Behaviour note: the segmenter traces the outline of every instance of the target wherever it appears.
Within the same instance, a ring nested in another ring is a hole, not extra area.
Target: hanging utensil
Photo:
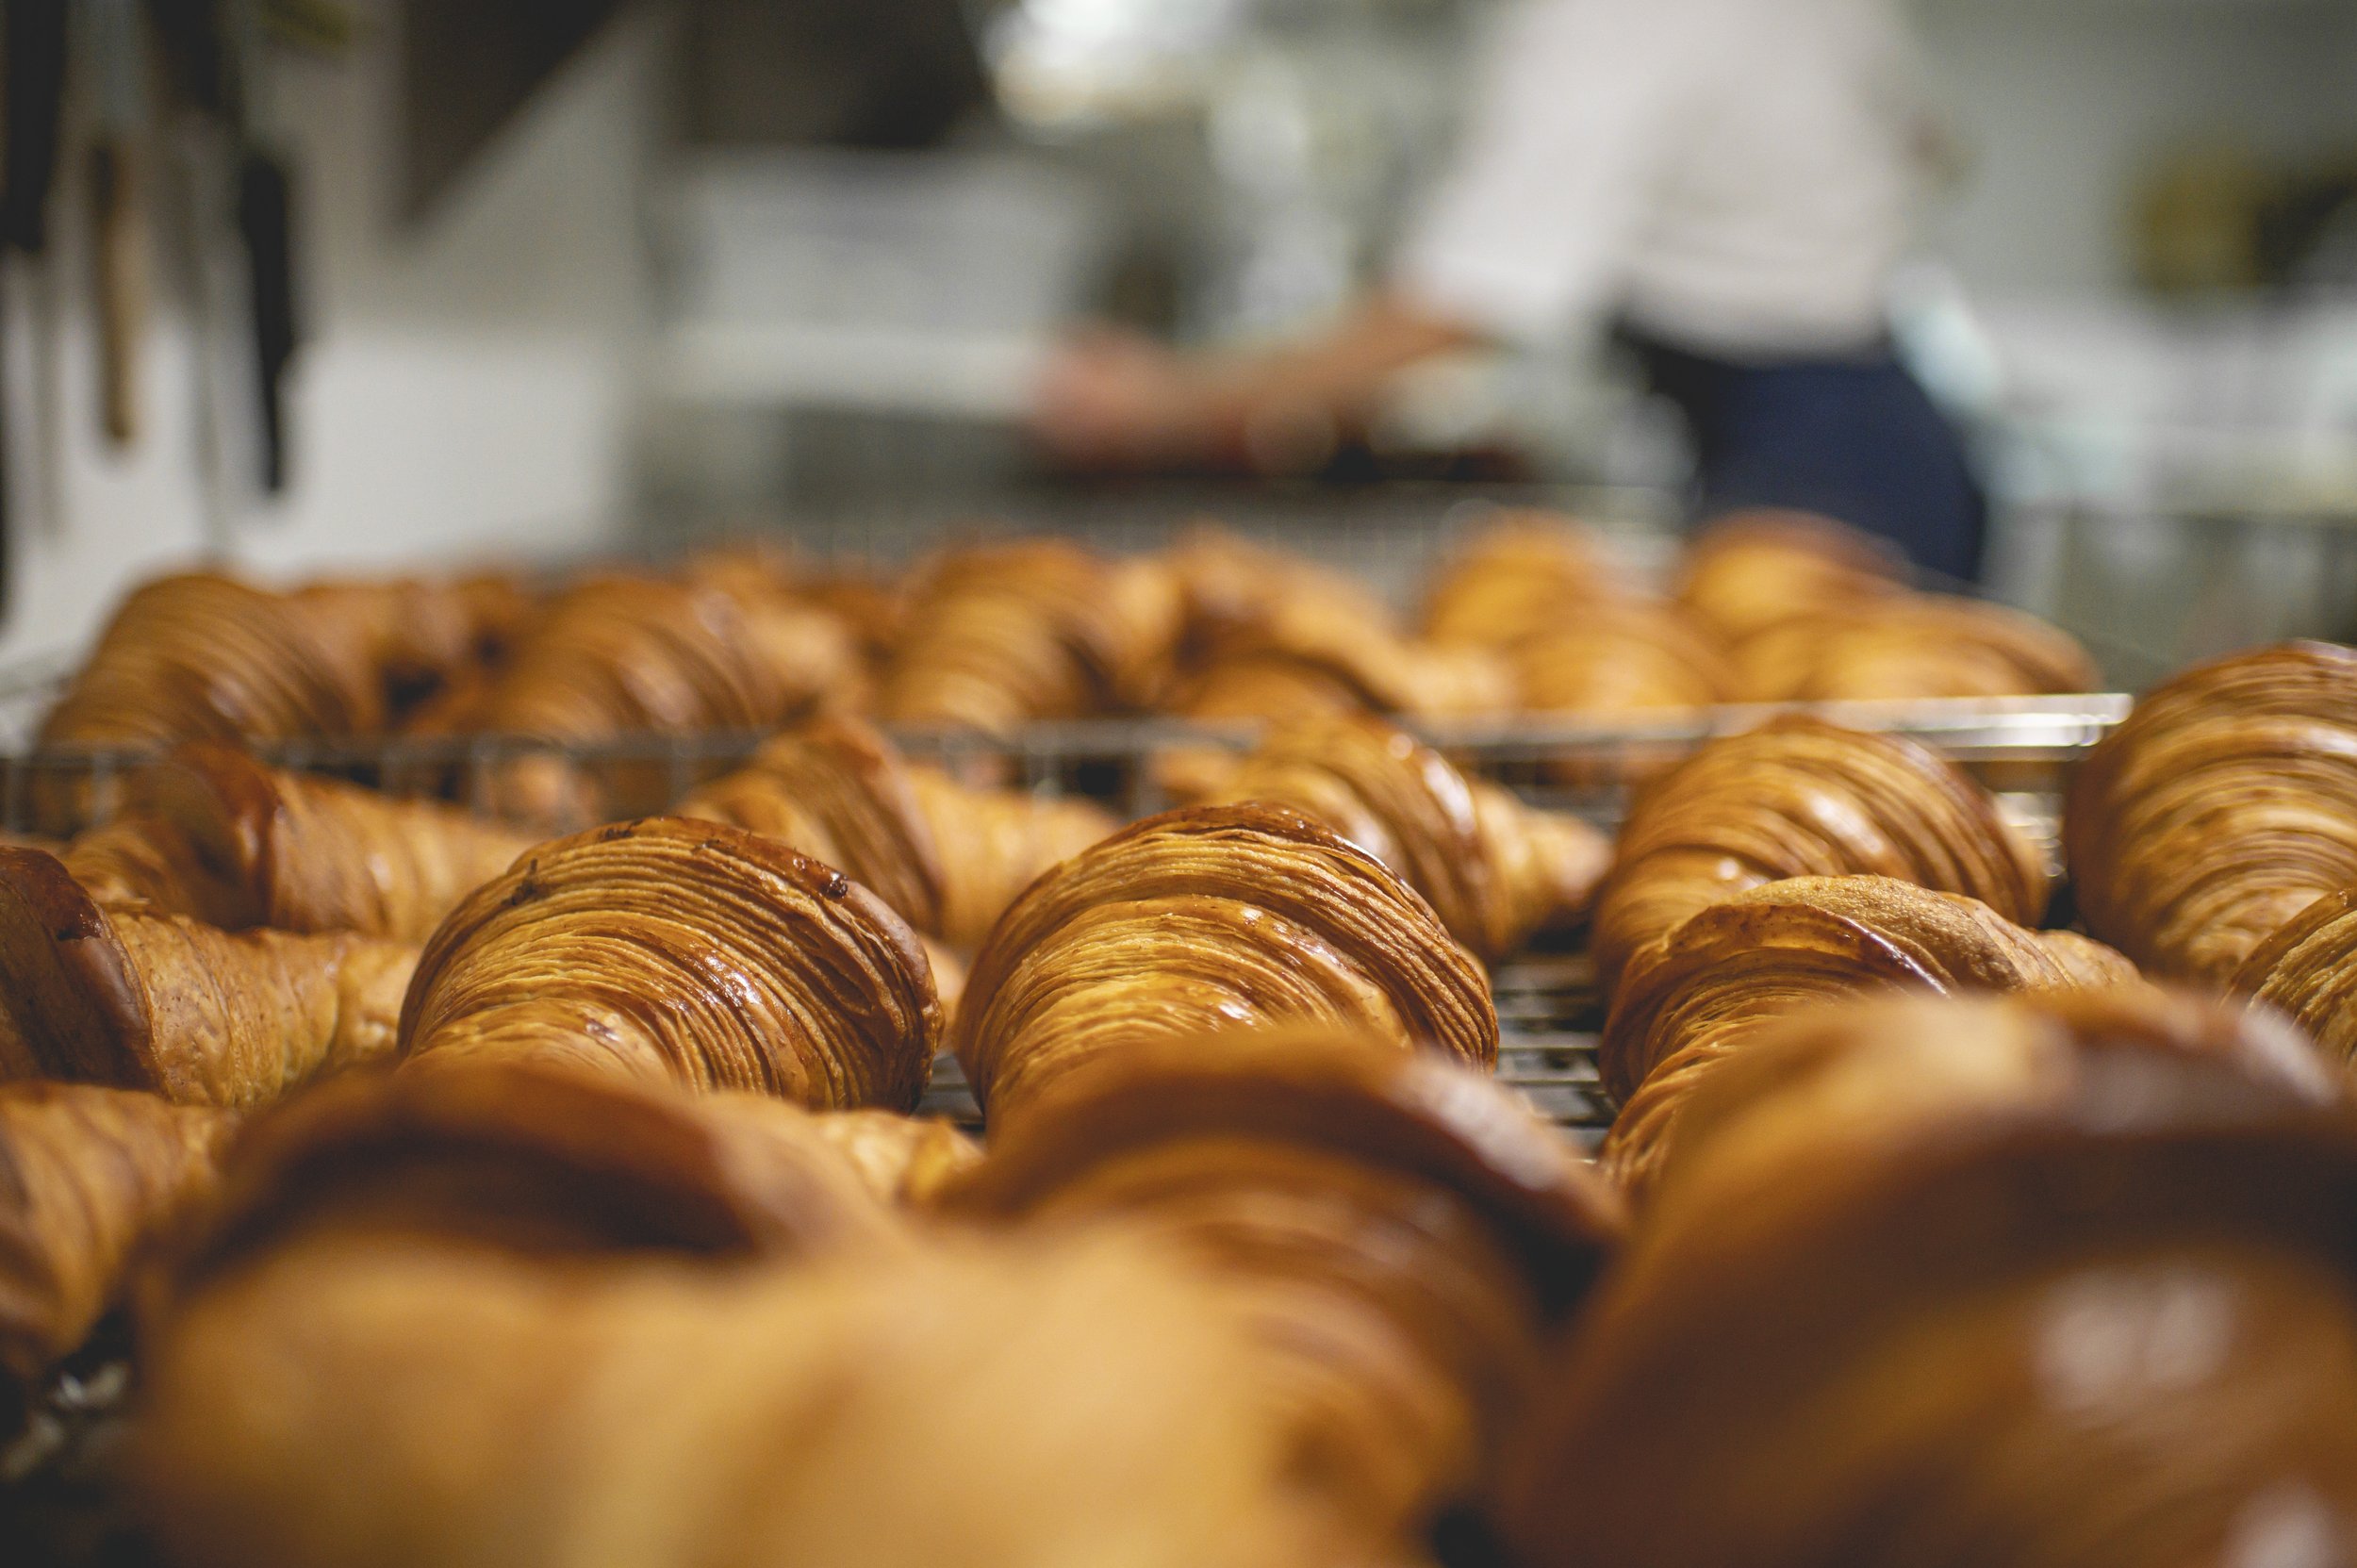
[[[98,322],[102,427],[110,441],[121,447],[137,440],[140,422],[139,365],[148,309],[148,241],[142,189],[147,78],[139,0],[82,0],[88,53],[95,71],[96,123],[91,150],[93,288]]]

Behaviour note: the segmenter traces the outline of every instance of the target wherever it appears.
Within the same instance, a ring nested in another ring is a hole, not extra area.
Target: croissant
[[[809,1259],[847,1250],[902,1245],[902,1230],[865,1173],[820,1127],[828,1119],[769,1097],[733,1092],[693,1097],[666,1084],[585,1074],[532,1063],[456,1060],[425,1070],[348,1075],[256,1119],[237,1144],[212,1225],[174,1272],[183,1290],[267,1252],[323,1235],[372,1237],[390,1247],[445,1242],[494,1246],[527,1257],[665,1255],[738,1263],[752,1259]]]
[[[1503,647],[1559,624],[1572,605],[1613,601],[1626,590],[1620,572],[1598,536],[1572,520],[1542,512],[1510,512],[1485,529],[1443,567],[1426,598],[1422,621],[1423,635],[1435,640]]]
[[[944,939],[967,950],[981,945],[1001,915],[1039,875],[1111,835],[1120,825],[1110,814],[1085,799],[1035,796],[1019,790],[966,786],[936,767],[918,766],[909,769],[915,801],[941,848],[944,875],[940,932]]]
[[[1494,785],[1471,784],[1437,751],[1377,718],[1353,716],[1276,726],[1222,786],[1227,799],[1273,802],[1300,810],[1384,862],[1427,900],[1452,935],[1488,961],[1515,951],[1541,927],[1573,924],[1582,916],[1610,850],[1603,836],[1572,818],[1532,810]]]
[[[2231,656],[2185,670],[2145,695],[2125,721],[2093,750],[2071,781],[2063,840],[2080,910],[2088,929],[2157,975],[2222,988],[2267,936],[2325,894],[2357,885],[2357,652],[2326,644],[2296,643]]]
[[[1421,1045],[1487,1067],[1496,1061],[1497,1021],[1481,968],[1453,942],[1427,904],[1372,855],[1294,811],[1249,804],[1181,809],[1142,821],[1041,876],[1008,911],[974,961],[951,1041],[978,1101],[994,1120],[1080,1063],[1162,1039],[1289,1023],[1345,1024],[1403,1048]]]
[[[531,612],[532,597],[519,582],[501,574],[483,573],[453,579],[400,578],[381,580],[324,579],[305,584],[290,596],[296,609],[307,615],[325,635],[341,640],[376,674],[389,706],[397,711],[479,670],[496,657]]]
[[[481,1251],[319,1243],[277,1251],[198,1292],[158,1332],[135,1466],[141,1513],[169,1560],[194,1568],[556,1568],[597,1560],[651,1568],[751,1568],[788,1563],[916,1568],[1118,1563],[1127,1568],[1283,1568],[1378,1559],[1343,1550],[1339,1527],[1287,1469],[1286,1432],[1252,1395],[1253,1353],[1214,1293],[1142,1244],[1099,1237],[1086,1242],[961,1244],[734,1273],[615,1263],[555,1270]]]
[[[227,933],[181,916],[100,907],[55,857],[35,850],[0,850],[0,1079],[47,1078],[150,1090],[183,1105],[251,1106],[272,1100],[315,1077],[388,1055],[417,949],[344,933]]]
[[[0,1085],[0,1376],[20,1395],[52,1365],[80,1346],[122,1292],[127,1265],[138,1249],[202,1201],[211,1190],[231,1114],[211,1108],[177,1106],[147,1093],[77,1084],[18,1082]]]
[[[1084,717],[1117,705],[1126,689],[1148,681],[1179,634],[1182,610],[1178,586],[1151,569],[1118,568],[1078,547],[1053,540],[1036,539],[954,552],[936,562],[915,591],[908,630],[885,675],[880,711],[899,722],[955,725],[999,733],[1030,719]]]
[[[219,743],[191,742],[131,779],[122,816],[77,837],[61,856],[69,871],[102,906],[136,904],[236,931],[261,925],[294,932],[347,931],[409,942],[422,941],[463,894],[498,874],[536,840],[437,802],[397,799],[334,780],[268,768],[244,752]]]
[[[1825,518],[1801,512],[1764,510],[1731,514],[1713,524],[1687,550],[1679,571],[1678,601],[1730,645],[1778,623],[1809,619],[1898,593],[1901,563],[1883,542]]]
[[[2347,1241],[2357,1230],[2357,1123],[2219,1049],[2172,1049],[2073,1025],[2026,1064],[1970,1069],[2019,1079],[1927,1134],[1859,1142],[1794,1128],[1774,1167],[1736,1190],[1704,1179],[1714,1153],[1654,1213],[1532,1396],[1536,1414],[1510,1455],[1500,1514],[1513,1560],[1538,1567],[1642,1562],[1662,1568],[1999,1562],[2031,1568],[2249,1559],[2255,1551],[2334,1561],[2357,1521],[2357,1293]],[[1835,1065],[1818,1109],[1836,1112]]]
[[[1402,636],[1384,617],[1372,618],[1349,602],[1314,597],[1278,602],[1258,622],[1231,633],[1178,693],[1175,710],[1196,718],[1278,717],[1290,713],[1338,711],[1332,704],[1345,699],[1352,709],[1430,718],[1462,717],[1503,712],[1516,705],[1512,673],[1501,653],[1484,646],[1420,641]]]
[[[1272,1388],[1302,1428],[1302,1471],[1335,1490],[1345,1510],[1382,1531],[1418,1525],[1473,1480],[1505,1428],[1543,1337],[1584,1296],[1622,1226],[1618,1202],[1562,1138],[1510,1094],[1452,1064],[1348,1033],[1275,1031],[1240,1039],[1165,1043],[1070,1075],[1008,1133],[949,1200],[955,1212],[1044,1224],[1120,1226],[1173,1240],[1237,1294],[1269,1360]]]
[[[543,845],[459,904],[425,947],[400,1018],[404,1058],[534,1059],[676,1082],[692,1088],[761,1090],[816,1107],[915,1107],[928,1079],[943,1024],[923,951],[914,933],[865,887],[777,841],[720,824],[658,817],[602,828]]]
[[[152,746],[188,738],[275,738],[352,735],[378,731],[385,721],[379,678],[358,641],[336,637],[322,619],[288,600],[223,574],[192,573],[157,578],[139,587],[118,608],[92,652],[41,726],[40,742]]]
[[[1648,1184],[1691,1095],[1752,1041],[1762,1025],[1810,1003],[1891,989],[1953,992],[2048,990],[2133,982],[2136,974],[2125,960],[2080,938],[2059,943],[2008,921],[1978,900],[1881,877],[1795,878],[1751,888],[1698,913],[1633,955],[1623,974],[1597,1048],[1601,1077],[1622,1107],[1601,1154],[1607,1171],[1633,1191]]]
[[[858,661],[848,635],[829,619],[777,602],[744,602],[718,589],[651,578],[603,575],[584,581],[553,599],[519,632],[509,661],[466,702],[441,710],[434,724],[452,733],[485,733],[547,742],[592,741],[642,733],[675,734],[775,727],[853,683]],[[500,767],[486,790],[500,814],[540,823],[574,823],[604,814],[613,794],[637,798],[629,779],[592,780],[561,756],[527,756]]]
[[[1774,719],[1751,732],[1715,740],[1640,791],[1626,817],[1595,916],[1593,947],[1601,972],[1616,976],[1633,952],[1697,911],[1745,888],[1787,877],[1872,873],[1975,898],[2016,924],[2035,924],[2046,904],[2046,877],[2035,850],[2001,817],[1990,796],[1952,762],[1904,737],[1864,734],[1797,715]]]
[[[1734,649],[1740,700],[1759,701],[1974,698],[2087,691],[2099,688],[2102,677],[2085,650],[2069,634],[2019,610],[1980,600],[1924,594],[1907,594],[1766,628]]]
[[[907,1116],[882,1111],[845,1111],[813,1114],[811,1128],[842,1152],[877,1196],[905,1209],[930,1210],[982,1159],[981,1148],[953,1123],[938,1117]],[[765,1104],[775,1107],[785,1102],[770,1100]]]
[[[1953,1119],[2066,1103],[2116,1049],[2129,1046],[2231,1060],[2240,1071],[2320,1105],[2340,1093],[2309,1043],[2268,1012],[2149,985],[2118,985],[1977,997],[1890,994],[1804,1009],[1757,1032],[1718,1070],[1698,1081],[1652,1153],[1650,1218],[1669,1204],[1739,1203],[1741,1188],[1773,1182],[1784,1164],[1815,1157],[1837,1143],[1865,1157],[1921,1140]]]
[[[2357,953],[2357,897],[2346,890],[2321,897],[2256,948],[2235,978],[2233,989],[2281,1011],[2301,1029],[2330,1060],[2357,1070],[2357,1008],[2348,991],[2349,966]]]
[[[1707,706],[1727,700],[1736,683],[1725,654],[1699,621],[1678,606],[1625,598],[1580,602],[1575,613],[1559,614],[1508,648],[1524,707],[1533,710],[1591,717],[1598,720],[1642,718]]]
[[[944,865],[931,821],[923,811],[910,767],[884,737],[858,720],[826,716],[766,742],[746,767],[698,787],[674,808],[678,816],[731,824],[783,841],[824,864],[840,867],[919,931],[937,934],[943,930]]]

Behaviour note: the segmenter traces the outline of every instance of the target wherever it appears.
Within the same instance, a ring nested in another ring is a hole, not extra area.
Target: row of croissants
[[[1970,697],[2092,690],[2095,668],[2069,635],[2022,614],[1984,602],[1909,591],[1878,546],[1826,520],[1781,513],[1733,517],[1689,548],[1668,597],[1643,590],[1594,532],[1551,514],[1510,514],[1471,538],[1433,574],[1419,615],[1406,619],[1354,578],[1208,526],[1156,553],[1115,560],[1066,540],[1036,536],[946,549],[888,578],[816,569],[771,547],[717,548],[670,571],[604,569],[546,584],[517,576],[319,582],[279,592],[214,572],[150,581],[122,605],[42,727],[45,746],[140,749],[202,738],[262,742],[496,735],[573,749],[622,736],[766,729],[820,712],[864,713],[890,723],[1009,732],[1029,721],[1156,711],[1213,722],[1372,713],[1426,719],[1541,710],[1617,722],[1732,701]],[[623,769],[593,773],[542,756],[499,767],[483,791],[500,814],[561,832],[664,805]],[[44,801],[52,828],[73,819],[76,801]]]
[[[1616,840],[1530,805],[1363,711],[1298,713],[1202,779],[1199,800],[1124,828],[1091,806],[980,786],[913,761],[847,715],[800,723],[659,815],[548,839],[442,806],[269,768],[217,740],[186,744],[130,779],[122,814],[63,844],[0,851],[0,1420],[34,1432],[55,1379],[127,1343],[138,1382],[120,1465],[128,1518],[176,1564],[1372,1564],[2349,1563],[2357,1549],[2357,652],[2297,644],[2201,666],[2151,691],[2076,772],[2065,818],[2066,884],[1969,772],[1916,742],[1793,716],[1707,744],[1640,788]],[[1598,1064],[1620,1113],[1595,1163],[1492,1078],[1501,1034],[1487,967],[1536,937],[1586,929],[1609,997]],[[913,1114],[943,1049],[964,1068],[988,1136]]]

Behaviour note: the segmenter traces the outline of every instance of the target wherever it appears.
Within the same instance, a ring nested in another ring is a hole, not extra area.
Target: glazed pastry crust
[[[1495,1063],[1497,1024],[1482,971],[1451,939],[1427,904],[1372,856],[1300,814],[1260,804],[1174,811],[1137,824],[1041,877],[1010,910],[975,961],[952,1040],[983,1109],[994,1115],[1079,1062],[1146,1041],[1199,1035],[1213,1028],[1307,1022],[1351,1024],[1404,1048],[1420,1044],[1485,1067]]]
[[[402,1053],[411,1063],[433,1057],[526,1058],[664,1081],[697,1089],[744,1089],[777,1095],[817,1108],[914,1108],[928,1079],[943,1026],[924,951],[915,933],[869,890],[778,841],[721,824],[655,817],[543,844],[498,880],[478,889],[446,920],[424,950],[401,1019]]]

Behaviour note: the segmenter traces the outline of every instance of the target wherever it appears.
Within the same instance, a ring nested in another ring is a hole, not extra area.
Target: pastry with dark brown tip
[[[1644,1185],[1693,1093],[1749,1046],[1763,1026],[1810,1005],[1888,990],[1915,990],[1941,994],[2057,990],[2132,983],[2136,975],[2124,959],[2079,937],[2061,941],[2014,924],[1977,900],[1881,877],[1792,878],[1752,888],[1700,912],[1640,950],[1624,968],[1598,1047],[1603,1083],[1622,1107],[1602,1152],[1607,1170],[1631,1188]]]
[[[1487,1068],[1496,1061],[1497,1022],[1482,969],[1450,937],[1427,903],[1375,857],[1296,811],[1252,804],[1183,809],[1141,821],[1042,876],[1008,912],[976,958],[953,1031],[953,1045],[979,1102],[995,1122],[1080,1063],[1173,1037],[1199,1039],[1219,1032],[1308,1023],[1347,1026],[1403,1049],[1425,1047]]]
[[[531,1059],[667,1081],[694,1089],[745,1089],[778,1095],[815,1108],[914,1108],[929,1077],[943,1021],[917,935],[864,885],[777,840],[721,824],[662,817],[602,828],[540,846],[503,875],[470,895],[426,944],[401,1018],[404,1059]]]
[[[236,1118],[217,1108],[176,1106],[153,1094],[82,1084],[18,1082],[0,1084],[0,1387],[18,1399],[52,1366],[80,1346],[122,1294],[129,1265],[141,1249],[201,1207],[213,1190],[222,1148]]]
[[[1236,1298],[1269,1363],[1264,1388],[1300,1428],[1300,1471],[1378,1533],[1412,1528],[1472,1486],[1497,1451],[1544,1340],[1583,1298],[1622,1228],[1618,1201],[1561,1136],[1511,1095],[1459,1065],[1348,1032],[1283,1030],[1164,1044],[1093,1064],[1063,1080],[1002,1137],[950,1201],[954,1212],[1045,1225],[1142,1230],[1175,1243]]]
[[[68,869],[99,903],[186,916],[228,930],[266,927],[293,932],[349,932],[408,942],[421,942],[466,892],[497,875],[536,841],[533,836],[437,802],[399,799],[331,779],[267,767],[240,750],[213,742],[194,742],[132,776],[118,817],[77,837],[61,853]]]
[[[2320,897],[2357,885],[2357,652],[2335,645],[2302,642],[2238,653],[2184,670],[2145,695],[2124,721],[2091,751],[2071,780],[2064,840],[2079,907],[2089,929],[2156,976],[2219,987],[2230,983],[2258,945]]]
[[[229,933],[180,916],[100,907],[57,858],[39,850],[0,850],[0,1079],[44,1078],[150,1090],[182,1105],[251,1106],[271,1102],[313,1078],[389,1056],[417,948],[344,933]]]
[[[2357,1121],[2223,1048],[2159,1048],[2136,1029],[2078,1023],[1999,1067],[1995,1093],[1907,1136],[1845,1138],[1839,1065],[1830,1064],[1813,1112],[1831,1135],[1794,1123],[1766,1164],[1744,1158],[1736,1126],[1668,1188],[1532,1395],[1533,1415],[1509,1451],[1499,1512],[1513,1560],[1538,1568],[1647,1563],[1659,1568],[1850,1568],[1937,1562],[2084,1568],[2127,1563],[2346,1560],[2357,1513]],[[1895,1065],[1854,1088],[1871,1099],[1915,1070]]]
[[[1609,850],[1602,835],[1572,818],[1534,810],[1497,786],[1466,779],[1440,752],[1371,716],[1345,716],[1280,725],[1270,732],[1220,787],[1225,800],[1264,801],[1298,808],[1384,862],[1426,898],[1453,935],[1488,962],[1519,949],[1538,930],[1574,926],[1582,918]]]
[[[1808,717],[1788,717],[1710,743],[1640,790],[1624,822],[1595,918],[1594,947],[1602,972],[1616,976],[1632,953],[1703,908],[1750,887],[1787,877],[1871,874],[1975,898],[2016,924],[2036,924],[2046,907],[2046,877],[2035,850],[2000,815],[1989,794],[1954,764],[1908,738],[1856,732]]]

